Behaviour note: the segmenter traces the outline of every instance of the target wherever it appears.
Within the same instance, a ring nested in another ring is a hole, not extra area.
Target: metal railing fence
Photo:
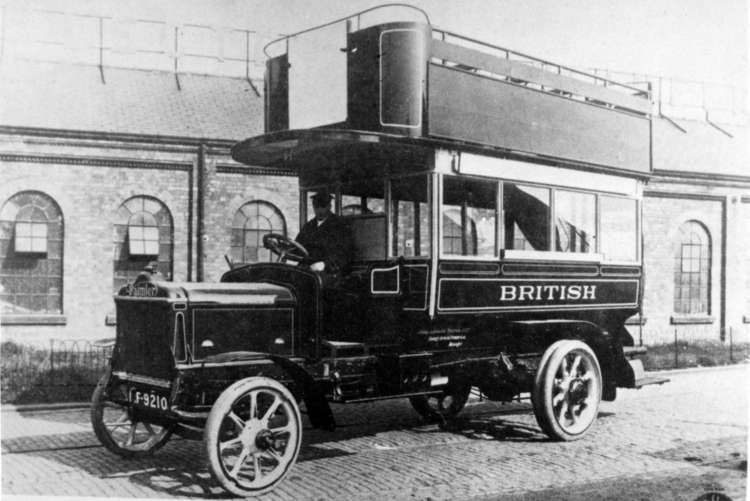
[[[43,348],[10,342],[0,343],[0,395],[2,403],[27,403],[81,401],[88,401],[96,384],[106,369],[112,353],[113,344],[111,340],[103,342],[93,342],[77,340],[51,340],[48,347]],[[631,326],[630,330],[636,343],[646,346],[648,351],[643,359],[646,370],[655,370],[707,366],[715,366],[750,362],[750,323],[719,329],[711,325],[676,325],[666,328],[651,328]]]
[[[0,346],[0,395],[2,403],[23,403],[73,401],[88,400],[96,384],[108,365],[113,346],[111,342],[93,342],[77,340],[60,340],[52,339],[46,348],[8,342],[3,342]]]
[[[750,362],[750,324],[743,324],[718,328],[712,324],[687,324],[685,325],[672,325],[668,327],[652,328],[645,326],[630,326],[630,331],[637,345],[645,346],[648,351],[643,362],[647,370],[669,369],[712,366]]]

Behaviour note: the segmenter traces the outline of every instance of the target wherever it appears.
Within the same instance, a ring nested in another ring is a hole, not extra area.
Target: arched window
[[[173,228],[172,217],[166,206],[157,199],[144,196],[136,196],[123,203],[118,210],[114,227],[113,291],[117,291],[124,285],[134,280],[150,262],[157,262],[158,272],[166,279],[172,279],[173,263]]]
[[[15,194],[4,204],[0,213],[0,301],[3,314],[62,314],[63,231],[64,227],[61,210],[52,198],[40,192],[28,191]]]
[[[245,264],[263,261],[271,261],[272,257],[270,251],[264,248],[262,242],[263,235],[270,233],[278,233],[286,236],[286,225],[284,217],[277,207],[270,203],[263,201],[253,201],[245,204],[236,212],[232,222],[231,249],[232,261],[237,264]]]
[[[694,221],[689,221],[680,225],[675,250],[675,291],[674,308],[676,313],[683,314],[710,314],[710,280],[711,252],[710,237],[704,226]]]

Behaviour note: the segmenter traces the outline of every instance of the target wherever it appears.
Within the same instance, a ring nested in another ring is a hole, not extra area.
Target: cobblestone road
[[[281,486],[263,498],[271,500],[384,499],[538,499],[542,500],[617,499],[693,500],[705,492],[720,491],[734,500],[745,499],[747,470],[748,366],[671,374],[671,384],[621,391],[616,402],[602,404],[594,430],[583,440],[566,444],[547,441],[536,425],[528,404],[501,405],[476,401],[466,409],[451,432],[421,422],[405,400],[334,407],[339,427],[334,433],[305,429],[303,447],[298,463]],[[3,411],[1,417],[3,495],[45,495],[158,498],[228,498],[207,474],[202,442],[174,439],[148,460],[124,460],[107,452],[93,436],[85,409],[25,412]]]

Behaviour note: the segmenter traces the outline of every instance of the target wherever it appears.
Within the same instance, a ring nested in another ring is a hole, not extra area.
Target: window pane
[[[45,253],[47,250],[47,242],[46,238],[33,238],[31,241],[31,251],[38,253]]]
[[[0,261],[2,268],[0,275],[0,314],[20,314],[57,313],[61,312],[62,305],[59,291],[62,289],[62,242],[63,226],[58,207],[52,199],[38,192],[20,192],[4,202],[16,208],[15,219],[0,221]],[[56,249],[53,256],[49,256],[48,231],[48,224],[52,224],[55,231],[53,243]]]
[[[28,223],[16,222],[16,237],[27,237],[31,236],[32,232],[32,224]]]
[[[563,190],[555,190],[555,226],[556,250],[566,252],[593,253],[596,249],[596,200],[594,195]]]
[[[365,180],[355,183],[350,183],[342,187],[341,215],[345,216],[363,214],[385,214],[384,193],[384,184],[381,178],[373,180]]]
[[[710,250],[708,234],[697,222],[689,222],[681,226],[678,234],[680,239],[675,245],[675,311],[679,313],[692,314],[709,314],[709,275],[710,261],[709,256]]]
[[[496,255],[497,191],[498,182],[473,180],[452,177],[445,177],[443,181],[443,192],[442,225],[444,253],[456,255],[471,255],[492,257]]]
[[[600,251],[607,261],[636,261],[638,256],[637,247],[638,243],[637,232],[637,200],[606,196],[600,196]]]
[[[15,243],[15,251],[20,253],[27,252],[31,252],[32,248],[31,243],[31,239],[26,237],[22,237],[16,236]]]
[[[129,253],[133,256],[155,256],[159,254],[158,228],[151,226],[152,227],[135,226],[131,225],[129,228]]]
[[[385,184],[382,178],[375,179],[363,179],[343,185],[341,189],[341,215],[347,218],[347,222],[353,239],[353,260],[384,260],[387,250],[386,245],[387,231],[385,220]]]
[[[133,238],[130,238],[129,241],[128,254],[135,256],[141,255],[143,254],[142,250],[143,248],[142,244],[142,240],[137,240]]]
[[[148,241],[157,242],[159,239],[158,228],[154,227],[143,227],[142,229],[143,235],[143,239]]]
[[[430,223],[428,205],[428,180],[427,175],[398,178],[390,180],[391,188],[391,211],[392,255],[408,257],[428,256],[430,248]]]
[[[234,216],[231,231],[231,245],[230,252],[233,262],[247,264],[262,261],[271,261],[273,257],[270,252],[262,247],[262,239],[265,234],[272,233],[286,235],[286,225],[283,217],[276,207],[265,201],[252,201],[240,207]]]
[[[150,255],[157,256],[159,253],[159,246],[158,241],[148,240],[144,240],[143,245],[143,255]]]
[[[525,249],[532,250],[550,250],[549,240],[550,232],[550,189],[519,185],[505,182],[503,190],[503,202],[505,237],[505,248],[521,250]]]
[[[48,225],[45,223],[33,223],[31,226],[31,232],[32,236],[46,240],[47,236]]]

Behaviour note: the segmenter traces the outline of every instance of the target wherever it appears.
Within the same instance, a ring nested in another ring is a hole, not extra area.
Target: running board
[[[645,355],[647,352],[647,348],[642,346],[637,347],[635,346],[624,346],[623,349],[623,353],[626,358],[631,358],[636,356]]]
[[[634,383],[633,388],[639,389],[645,386],[655,384],[661,384],[671,381],[667,378],[655,376],[646,376],[642,361],[639,359],[632,359],[627,361],[630,365],[634,375]]]
[[[659,377],[653,376],[648,377],[644,377],[635,381],[635,388],[638,389],[642,388],[644,386],[656,384],[663,384],[668,382],[671,380],[668,378]]]

